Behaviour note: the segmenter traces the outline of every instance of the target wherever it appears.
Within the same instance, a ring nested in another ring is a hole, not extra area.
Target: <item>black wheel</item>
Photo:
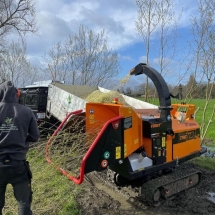
[[[127,179],[117,173],[115,173],[114,176],[114,183],[118,186],[122,186],[126,184],[127,180]]]

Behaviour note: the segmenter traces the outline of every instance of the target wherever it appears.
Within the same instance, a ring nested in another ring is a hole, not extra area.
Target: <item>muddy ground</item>
[[[143,203],[139,203],[132,198],[128,199],[121,194],[114,190],[108,187],[101,181],[94,181],[89,184],[89,180],[85,180],[83,184],[83,192],[76,197],[81,209],[81,215],[139,215],[137,214],[147,215],[195,215],[199,214],[204,215],[215,215],[215,171],[211,172],[203,169],[200,170],[203,172],[202,182],[197,187],[184,191],[172,198],[163,203],[158,207],[150,207]],[[191,163],[190,166],[195,167],[196,169],[200,169]]]

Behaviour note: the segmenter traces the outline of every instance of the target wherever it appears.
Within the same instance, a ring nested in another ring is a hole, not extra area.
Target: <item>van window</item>
[[[28,106],[37,106],[38,96],[37,94],[27,94],[26,96],[26,100],[25,104]]]

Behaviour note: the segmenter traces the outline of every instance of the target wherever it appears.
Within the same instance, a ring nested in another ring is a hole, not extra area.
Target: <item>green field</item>
[[[196,105],[196,111],[199,107],[199,109],[196,114],[196,121],[201,125],[203,117],[203,113],[205,113],[205,119],[204,124],[205,122],[205,127],[207,126],[214,108],[215,103],[215,99],[211,99],[205,111],[204,110],[206,101],[204,100],[206,99],[194,99],[189,103]],[[210,144],[215,144],[215,117],[214,117],[211,122],[209,126],[206,134],[205,139]],[[149,102],[156,105],[159,105],[159,103],[158,99],[150,99]],[[172,104],[176,103],[180,103],[180,100],[172,99]],[[201,131],[201,134],[204,134],[203,133],[205,129]],[[143,100],[143,98],[138,98],[141,100]]]

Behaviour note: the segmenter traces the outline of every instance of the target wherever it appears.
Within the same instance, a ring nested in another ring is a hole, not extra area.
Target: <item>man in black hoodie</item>
[[[27,161],[26,160],[26,155],[29,149],[29,142],[35,142],[39,139],[40,135],[35,117],[32,111],[28,108],[18,103],[18,90],[14,86],[12,82],[6,81],[0,85],[0,215],[2,215],[2,210],[4,206],[5,202],[5,196],[6,186],[10,183],[13,187],[15,197],[18,203],[19,215],[32,215],[32,212],[30,208],[31,204],[32,197],[31,184],[31,172]]]

